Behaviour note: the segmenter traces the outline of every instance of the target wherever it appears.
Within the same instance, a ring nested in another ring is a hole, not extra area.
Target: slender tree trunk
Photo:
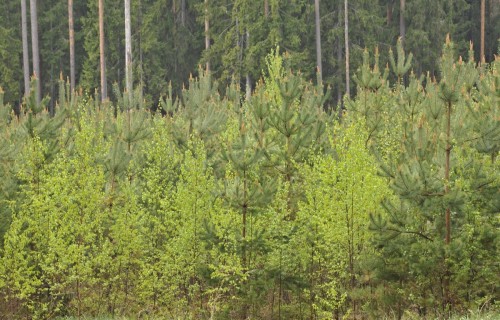
[[[49,82],[49,95],[50,97],[54,97],[56,96],[55,89],[55,83],[54,78],[55,80],[57,76],[54,75],[55,71],[54,68],[54,64],[50,63]],[[49,104],[48,107],[49,114],[54,117],[55,111],[55,99],[51,99]],[[54,42],[52,38],[49,41],[50,52],[54,52],[55,51],[54,46]],[[51,19],[49,27],[50,30],[54,29],[53,28],[53,24]],[[63,80],[62,73],[60,75],[60,79]]]
[[[75,89],[75,51],[74,34],[74,30],[73,7],[73,0],[68,0],[68,16],[69,36],[70,58],[70,88],[72,93]]]
[[[448,101],[447,109],[446,140],[445,169],[445,190],[445,194],[449,194],[449,183],[450,167],[451,143],[451,121],[452,103]],[[445,242],[448,246],[451,242],[451,211],[448,205],[446,209],[445,218],[445,223],[446,231]]]
[[[406,29],[404,14],[405,16],[405,6],[406,0],[400,0],[400,33],[401,43],[404,48],[405,43]]]
[[[209,15],[208,4],[208,0],[204,0],[205,8],[205,50],[208,51],[210,47],[210,43],[209,26]],[[206,66],[206,72],[210,72],[210,63],[209,59],[207,59]]]
[[[342,44],[340,38],[337,42],[337,49],[336,47],[338,66],[338,79],[342,79],[341,61],[342,63]],[[343,98],[342,89],[342,82],[338,80],[338,85],[337,100],[338,102],[339,110],[340,116],[342,112],[342,96]]]
[[[316,62],[317,66],[318,78],[319,83],[322,83],[322,62],[321,41],[321,37],[320,30],[321,26],[320,17],[320,0],[315,0],[315,15],[316,47]]]
[[[100,58],[100,71],[101,93],[101,101],[104,102],[107,98],[107,87],[106,74],[105,59],[104,32],[104,0],[98,0],[99,10],[99,36]]]
[[[345,34],[345,67],[346,89],[346,94],[349,98],[350,96],[350,81],[349,60],[349,45],[348,24],[348,0],[344,0],[344,19],[345,31],[344,36]]]
[[[251,78],[249,73],[247,73],[246,76],[245,84],[246,86],[246,94],[245,98],[247,101],[251,98],[252,88],[251,82]]]
[[[485,62],[485,0],[481,0],[481,4],[480,15],[481,15],[480,20],[480,30],[480,62],[483,63]]]
[[[247,269],[247,259],[246,244],[247,222],[248,207],[247,196],[247,190],[246,169],[243,173],[243,195],[242,216],[242,237],[243,241],[242,254],[242,264],[243,268]]]
[[[445,161],[445,166],[444,179],[445,187],[444,194],[447,195],[450,190],[449,184],[450,180],[449,178],[450,172],[450,159],[452,146],[451,143],[451,124],[452,102],[448,100],[447,104],[446,117],[446,138]],[[447,260],[446,256],[449,254],[445,250],[445,271],[443,284],[444,290],[444,301],[443,305],[444,311],[448,312],[448,308],[451,306],[450,303],[450,271],[447,264]],[[448,247],[451,242],[451,210],[448,204],[445,211],[445,246]]]
[[[342,44],[342,39],[339,35],[336,42],[337,62],[338,69],[337,78],[341,80],[343,76],[342,63],[343,59],[342,55],[343,51]],[[337,96],[338,102],[338,107],[339,117],[343,116],[342,115],[342,111],[343,107],[342,105],[343,93],[342,81],[339,80],[337,84],[338,88]],[[337,28],[341,28],[342,25],[343,15],[342,9],[344,4],[340,1],[338,1],[337,13],[338,17],[337,24]]]
[[[31,29],[32,50],[32,54],[33,68],[34,76],[38,79],[37,84],[37,89],[36,87],[37,92],[36,97],[37,103],[39,104],[41,100],[41,91],[40,68],[39,54],[38,37],[38,32],[37,9],[37,0],[30,0]]]
[[[311,250],[310,261],[309,274],[310,282],[309,280],[310,292],[310,319],[314,319],[316,318],[315,311],[315,300],[316,294],[315,296],[314,270],[315,272],[314,264],[314,260],[315,256],[314,255],[315,246],[316,238],[315,240],[311,242]],[[316,226],[316,235],[318,230],[317,225]]]
[[[235,46],[237,49],[238,54],[237,57],[237,63],[239,67],[237,70],[233,70],[233,72],[232,76],[238,85],[241,85],[242,69],[241,67],[243,58],[244,44],[244,35],[241,34],[239,24],[239,19],[240,18],[236,17],[235,22]]]
[[[248,101],[251,97],[252,90],[251,79],[250,75],[247,71],[246,78],[246,83],[245,81],[246,89],[246,100]],[[248,52],[250,38],[250,34],[248,30],[246,32],[246,46]]]
[[[264,14],[267,19],[269,15],[269,0],[264,0]]]
[[[139,63],[139,83],[141,90],[141,101],[144,94],[144,74],[143,61],[142,40],[142,33],[143,17],[142,6],[142,2],[143,1],[139,0],[139,16],[138,27],[139,25],[138,34],[138,41]]]
[[[30,91],[30,80],[29,57],[28,39],[27,18],[27,13],[26,0],[21,0],[21,5],[22,27],[22,35],[23,57],[23,64],[24,86],[24,96],[28,95]]]
[[[279,258],[279,283],[278,308],[278,320],[281,320],[281,312],[282,294],[282,282],[283,284],[282,277],[282,249],[280,249]]]
[[[129,103],[133,102],[132,101],[133,87],[132,53],[131,32],[130,4],[130,0],[124,0],[125,9],[124,7],[125,19],[125,66],[126,90],[128,94],[129,98]]]

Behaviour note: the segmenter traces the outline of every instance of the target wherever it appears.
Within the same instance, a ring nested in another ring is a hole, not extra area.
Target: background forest
[[[478,66],[471,49],[467,60],[455,57],[453,43],[446,41],[440,63],[440,80],[407,74],[409,63],[400,43],[389,55],[391,68],[380,69],[378,50],[372,56],[365,50],[363,66],[354,75],[358,95],[345,99],[346,109],[339,123],[337,114],[324,111],[329,92],[285,68],[289,55],[273,51],[266,60],[266,72],[248,99],[235,84],[225,88],[223,96],[208,72],[190,81],[179,100],[170,94],[160,101],[160,110],[155,114],[125,93],[113,104],[70,93],[70,84],[60,80],[57,111],[53,117],[48,111],[48,99],[36,104],[36,80],[19,117],[14,114],[11,105],[1,103],[1,214],[0,315],[10,319],[47,319],[62,316],[124,316],[135,318],[240,319],[437,318],[474,313],[498,315],[500,176],[498,157],[500,145],[500,60]],[[398,81],[388,81],[390,72]]]
[[[0,319],[39,319],[94,317],[153,319],[405,319],[474,316],[497,318],[499,312],[500,240],[500,59],[498,55],[499,8],[497,1],[466,1],[287,1],[127,1],[64,2],[4,0],[0,5],[0,79],[5,90],[0,90]],[[74,50],[66,35],[74,24]],[[33,41],[36,28],[41,39]]]
[[[120,92],[139,86],[148,107],[156,109],[159,99],[168,95],[168,84],[172,84],[173,95],[179,96],[190,75],[198,75],[199,65],[209,68],[213,77],[224,87],[231,83],[239,84],[241,88],[254,89],[265,67],[265,57],[276,46],[289,53],[288,66],[296,72],[301,71],[305,78],[316,80],[316,69],[320,68],[323,81],[333,89],[327,105],[334,106],[340,103],[344,94],[355,93],[356,85],[346,74],[352,74],[362,65],[363,48],[378,48],[383,52],[394,46],[398,38],[402,37],[405,50],[414,54],[412,68],[417,75],[430,72],[432,76],[438,76],[438,61],[446,34],[450,34],[459,55],[466,55],[471,40],[475,45],[476,62],[482,54],[487,62],[492,61],[497,50],[500,31],[500,0],[332,0],[328,1],[298,0],[283,1],[271,0],[248,1],[206,0],[110,0],[104,1],[2,0],[0,4],[0,84],[5,92],[4,100],[17,108],[29,90],[29,78],[35,73],[40,80],[41,97],[50,96],[49,107],[53,109],[58,98],[58,83],[60,76],[71,81],[72,87],[90,95],[98,93],[101,98],[118,99],[113,86],[118,86]],[[100,4],[102,8],[102,49],[100,44],[99,12]],[[103,84],[100,79],[101,53],[104,73]],[[379,64],[386,65],[388,57],[384,54]],[[131,76],[128,86],[125,80],[128,72]]]

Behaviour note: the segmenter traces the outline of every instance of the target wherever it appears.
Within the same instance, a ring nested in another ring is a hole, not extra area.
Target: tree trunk
[[[138,29],[138,47],[137,49],[139,53],[139,82],[141,90],[141,101],[144,94],[144,70],[143,61],[142,40],[142,32],[143,19],[142,2],[143,1],[139,0],[139,5],[138,24],[139,28]]]
[[[68,20],[69,32],[70,66],[70,88],[72,93],[75,89],[75,51],[74,34],[74,30],[73,7],[73,0],[68,0]]]
[[[339,118],[343,117],[342,116],[343,110],[343,106],[342,81],[338,81],[337,103],[338,105]],[[337,47],[336,52],[337,50],[338,71],[338,79],[341,79],[342,77],[341,63],[342,59],[342,43],[340,39],[337,42]]]
[[[264,0],[264,14],[267,19],[269,15],[269,0]]]
[[[132,100],[133,88],[132,52],[131,35],[131,29],[130,6],[130,0],[124,0],[125,9],[125,53],[125,66],[126,90],[128,94],[130,104]]]
[[[481,0],[481,4],[480,15],[481,15],[480,20],[480,30],[480,63],[484,63],[485,61],[485,0]]]
[[[400,0],[400,33],[401,43],[404,49],[406,32],[405,17],[404,19],[405,11],[405,6],[406,0]]]
[[[348,0],[344,0],[344,16],[345,34],[344,32],[345,38],[345,67],[346,89],[346,94],[349,98],[350,96],[350,81],[349,60],[349,46],[348,25]]]
[[[209,17],[208,4],[208,0],[204,0],[205,6],[205,50],[208,51],[210,47],[209,25]],[[208,58],[207,57],[206,68],[206,72],[210,72],[210,62]]]
[[[450,189],[449,188],[450,163],[451,147],[452,149],[451,140],[451,121],[452,103],[448,102],[447,108],[446,121],[446,133],[445,166],[444,179],[445,185],[445,189],[444,191],[445,195],[449,193]],[[448,205],[446,209],[445,218],[445,229],[446,227],[445,242],[448,246],[451,242],[451,211]]]
[[[245,81],[246,89],[246,100],[248,101],[250,100],[252,91],[251,80],[250,74],[247,71],[246,76],[246,83]],[[248,29],[246,32],[246,46],[248,52],[249,47],[250,35]]]
[[[26,0],[21,0],[22,27],[22,35],[23,57],[23,64],[24,86],[24,96],[28,95],[30,91],[30,80],[29,57],[28,39],[27,18],[27,13]]]
[[[319,0],[315,0],[315,15],[316,47],[316,62],[317,66],[318,78],[319,83],[322,83],[322,60],[321,45],[321,41],[320,26],[321,28],[320,19],[320,5]]]
[[[36,98],[38,105],[41,100],[41,92],[40,69],[39,53],[38,38],[38,32],[37,9],[37,0],[30,0],[31,29],[32,51],[33,70],[35,78],[37,78],[37,86],[36,91],[37,89]]]
[[[451,143],[451,121],[452,105],[451,101],[447,101],[446,124],[446,138],[445,161],[445,166],[444,179],[445,187],[444,194],[447,195],[450,191],[449,182],[450,184],[449,174],[450,176],[450,159],[452,146]],[[450,271],[446,260],[446,256],[449,254],[445,251],[445,272],[443,281],[444,291],[444,297],[443,306],[446,311],[450,306]],[[451,210],[448,204],[445,211],[445,246],[449,246],[451,242]]]
[[[99,36],[100,58],[100,71],[101,93],[101,101],[104,102],[107,98],[107,94],[106,71],[105,65],[104,38],[104,0],[98,0],[99,10]]]
[[[342,62],[343,58],[342,55],[343,51],[342,44],[342,40],[339,35],[336,42],[337,62],[338,69],[337,76],[338,79],[342,79],[343,70],[342,69]],[[339,117],[342,117],[342,112],[343,107],[342,103],[343,95],[342,81],[339,80],[337,83],[338,89],[337,95],[338,107]],[[342,15],[343,15],[342,11],[343,3],[339,0],[337,9],[338,15],[337,28],[341,28],[342,22]]]

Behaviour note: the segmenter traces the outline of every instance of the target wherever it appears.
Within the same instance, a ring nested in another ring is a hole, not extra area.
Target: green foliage
[[[244,102],[236,83],[221,92],[212,74],[201,72],[178,97],[172,89],[160,102],[158,113],[146,112],[140,87],[131,99],[116,89],[117,104],[101,104],[87,96],[69,92],[67,84],[60,80],[58,111],[53,117],[47,110],[49,100],[37,105],[28,95],[17,117],[0,96],[0,219],[3,230],[0,258],[0,317],[11,319],[32,318],[184,318],[191,319],[412,318],[466,315],[471,309],[497,315],[499,224],[499,84],[498,61],[476,67],[471,50],[468,60],[455,59],[451,42],[446,43],[438,80],[399,73],[405,79],[391,85],[388,68],[381,72],[378,51],[373,60],[366,50],[356,75],[357,95],[345,101],[347,109],[340,123],[324,111],[330,91],[307,82],[287,69],[291,56],[274,51],[268,57],[268,71]],[[451,243],[445,244],[445,209],[451,208]],[[402,49],[393,60],[406,62]],[[448,152],[451,165],[446,178]],[[272,11],[281,6],[270,1]]]
[[[167,268],[170,263],[165,257],[165,253],[169,248],[171,240],[176,232],[177,222],[173,211],[173,195],[180,173],[179,167],[182,160],[181,154],[175,147],[170,136],[170,130],[166,125],[163,119],[155,119],[155,126],[151,140],[147,142],[144,151],[144,161],[140,168],[139,187],[142,191],[140,197],[140,205],[144,212],[142,224],[143,254],[139,287],[141,300],[144,304],[144,310],[148,312],[156,312],[160,306],[167,306],[174,302],[175,286],[168,283],[174,275],[169,273]]]
[[[117,302],[127,309],[130,276],[138,263],[137,226],[137,212],[134,208],[134,195],[129,195],[127,201],[115,200],[111,205],[105,191],[106,181],[102,161],[106,148],[102,131],[95,131],[88,118],[80,122],[81,130],[74,136],[74,149],[64,150],[56,156],[53,162],[46,164],[47,146],[35,136],[25,149],[25,164],[18,176],[27,183],[23,192],[26,202],[21,203],[19,210],[13,217],[11,227],[6,235],[3,259],[6,270],[19,270],[14,273],[5,273],[5,285],[9,290],[8,296],[18,301],[24,310],[36,317],[70,314],[97,314],[113,310]],[[104,305],[96,305],[94,300],[105,301]]]
[[[19,101],[22,94],[20,94],[20,83],[22,79],[21,61],[22,47],[20,23],[21,19],[20,8],[20,3],[16,1],[3,1],[0,5],[0,66],[0,85],[5,91],[3,101],[14,107]]]
[[[373,67],[370,66],[370,56],[368,51],[366,48],[363,54],[363,64],[358,71],[356,75],[353,76],[354,80],[362,90],[376,91],[386,84],[387,79],[388,75],[388,69],[386,68],[383,74],[380,73],[379,64],[379,55],[378,48],[376,48]],[[404,57],[404,53],[400,52],[397,56],[403,55]],[[389,52],[392,58],[392,51]]]
[[[390,192],[383,178],[377,175],[377,163],[365,145],[366,133],[362,121],[331,131],[330,136],[332,155],[317,155],[309,165],[302,166],[301,173],[304,177],[305,201],[300,202],[298,216],[299,234],[297,243],[309,285],[306,291],[312,317],[324,318],[334,314],[345,316],[358,312],[356,289],[370,283],[370,271],[361,269],[362,260],[375,253],[370,244],[371,235],[368,231],[369,215],[383,213],[379,204],[383,198],[389,196]]]
[[[325,127],[331,120],[322,107],[328,97],[329,92],[323,93],[322,85],[315,86],[305,83],[301,77],[290,72],[288,74],[284,71],[283,60],[277,51],[270,54],[268,60],[268,68],[269,76],[266,80],[263,94],[268,100],[266,119],[267,123],[266,132],[266,144],[262,146],[264,154],[264,167],[271,170],[270,174],[281,178],[290,183],[289,188],[289,213],[292,220],[296,210],[296,204],[299,198],[300,191],[295,190],[301,187],[297,175],[297,165],[306,161],[312,150],[320,150],[326,146]],[[258,87],[256,95],[263,89]],[[263,113],[254,113],[257,117]]]
[[[147,0],[149,1],[138,1],[135,10],[139,12],[137,27],[137,36],[140,40],[134,46],[141,49],[136,51],[135,57],[139,57],[139,53],[143,51],[141,60],[137,65],[137,74],[141,75],[141,82],[150,101],[157,103],[158,99],[168,94],[167,88],[172,84],[174,96],[179,96],[184,86],[188,81],[192,73],[196,73],[198,69],[198,62],[201,56],[203,41],[203,30],[200,24],[195,22],[198,18],[196,6],[203,1],[185,1],[183,10],[181,1],[177,0],[168,2]]]
[[[476,87],[480,87],[484,78],[479,78],[472,55],[468,62],[455,61],[452,43],[448,41],[445,46],[441,66],[442,74],[438,84],[427,78],[425,83],[410,76],[408,87],[397,86],[386,94],[397,103],[397,108],[391,110],[391,121],[398,120],[387,132],[388,120],[382,116],[379,126],[372,125],[369,115],[377,112],[378,104],[367,104],[364,99],[373,97],[361,95],[352,105],[367,119],[368,128],[374,132],[370,141],[375,142],[381,164],[381,168],[396,195],[384,201],[387,217],[372,215],[372,228],[378,233],[376,242],[380,249],[380,257],[373,261],[380,284],[389,285],[387,294],[377,302],[383,305],[398,304],[397,314],[402,315],[407,307],[413,304],[420,306],[419,313],[445,314],[447,308],[458,310],[477,307],[479,302],[470,300],[462,290],[470,289],[472,281],[479,283],[485,280],[470,279],[476,266],[488,274],[493,266],[469,258],[480,252],[494,253],[497,249],[496,245],[484,247],[467,256],[466,243],[474,247],[475,242],[482,238],[482,231],[471,231],[479,228],[485,231],[492,243],[496,243],[498,235],[490,232],[488,226],[480,224],[479,219],[492,219],[488,206],[478,204],[496,197],[488,189],[497,185],[496,178],[486,181],[485,169],[495,163],[475,150],[475,144],[485,138],[474,128],[479,104],[473,98]],[[451,243],[446,245],[443,240],[446,236],[445,219],[446,210],[451,211]],[[497,119],[491,123],[490,132],[493,137],[499,124]],[[477,187],[470,189],[463,184],[467,180]],[[438,277],[443,282],[430,281],[429,277]],[[489,285],[479,285],[488,290],[497,290]]]
[[[287,49],[290,55],[290,69],[303,71],[309,75],[314,75],[313,60],[309,59],[311,55],[313,29],[308,27],[312,21],[313,5],[301,0],[295,0],[286,2],[269,1],[268,13],[266,17],[263,2],[258,2],[245,0],[230,2],[217,0],[208,2],[208,11],[210,23],[209,35],[212,40],[210,49],[203,53],[202,62],[210,61],[212,74],[226,84],[234,82],[240,84],[247,74],[254,81],[260,78],[262,68],[266,63],[266,57],[271,50],[277,46]],[[202,22],[205,15],[205,5],[199,4],[200,19]]]
[[[162,101],[161,105],[164,111],[174,114],[175,121],[172,121],[172,132],[178,145],[183,148],[187,148],[188,141],[194,136],[202,140],[210,156],[219,142],[218,137],[223,130],[227,117],[227,113],[232,109],[239,106],[239,101],[238,97],[221,97],[217,89],[217,83],[212,80],[211,74],[200,70],[200,79],[189,78],[189,87],[183,90],[182,101],[173,103],[173,96],[167,96],[166,100]]]
[[[21,177],[29,180],[25,193],[29,201],[21,205],[20,211],[13,217],[12,225],[6,236],[4,260],[7,270],[19,270],[14,274],[10,274],[5,281],[11,292],[12,297],[19,299],[24,307],[37,318],[61,312],[82,313],[80,296],[90,299],[93,266],[90,262],[98,255],[107,253],[98,249],[104,236],[102,229],[105,217],[102,206],[104,198],[103,191],[95,188],[96,185],[102,185],[104,177],[102,171],[95,164],[95,154],[100,152],[99,145],[93,144],[101,139],[84,132],[76,137],[77,152],[72,158],[66,153],[59,154],[54,162],[43,168],[38,164],[44,161],[44,145],[36,137],[33,141],[32,152],[26,170],[21,171]],[[62,305],[68,295],[76,295],[78,302],[74,305]]]
[[[389,50],[389,59],[391,66],[392,70],[397,77],[399,83],[403,77],[410,69],[413,57],[413,54],[410,53],[407,59],[404,50],[401,39],[398,39],[396,48],[397,52],[397,56],[395,59],[392,49]]]
[[[3,178],[3,181],[0,185],[0,249],[3,245],[3,237],[8,228],[9,228],[12,211],[11,205],[14,203],[15,195],[18,188],[18,184],[12,168],[18,155],[18,151],[17,147],[14,143],[16,135],[10,127],[10,125],[15,118],[10,105],[6,105],[3,103],[4,93],[0,87],[0,127],[3,128],[0,132],[0,139],[3,143],[0,146],[0,174]]]

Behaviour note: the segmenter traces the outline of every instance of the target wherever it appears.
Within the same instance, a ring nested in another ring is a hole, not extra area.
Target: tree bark
[[[75,89],[75,51],[74,34],[74,30],[73,7],[73,0],[68,0],[68,20],[69,32],[70,66],[70,88],[72,93]]]
[[[28,95],[30,91],[30,80],[29,57],[28,39],[27,18],[27,13],[26,0],[21,0],[21,4],[22,26],[22,35],[23,57],[23,64],[24,86],[24,96]]]
[[[32,51],[33,70],[35,78],[37,78],[37,89],[36,98],[38,105],[41,101],[41,92],[40,69],[39,53],[38,36],[38,32],[37,9],[37,0],[30,0],[31,29]]]
[[[405,17],[404,19],[405,11],[405,6],[406,0],[400,0],[400,33],[401,43],[404,49],[406,32]]]
[[[269,14],[269,0],[264,0],[264,12],[265,18],[268,18]]]
[[[321,37],[320,30],[321,26],[320,19],[320,0],[315,0],[315,12],[316,44],[316,62],[317,66],[318,78],[319,83],[322,83],[322,62],[321,41]]]
[[[124,7],[125,15],[125,63],[126,71],[125,69],[126,86],[126,90],[128,94],[129,98],[129,104],[132,100],[133,89],[133,85],[132,54],[131,31],[130,5],[130,0],[124,0],[125,9]]]
[[[480,20],[480,47],[480,63],[484,63],[485,61],[485,0],[481,0],[481,4],[480,15],[481,15]]]
[[[349,60],[349,46],[348,25],[348,0],[344,0],[344,16],[345,34],[344,32],[345,38],[345,67],[346,89],[346,94],[349,98],[350,96],[350,81]]]
[[[104,0],[98,0],[99,10],[99,36],[100,58],[100,71],[101,93],[101,101],[104,102],[107,98],[107,88],[106,77],[105,58],[104,53],[105,55],[104,40]]]

